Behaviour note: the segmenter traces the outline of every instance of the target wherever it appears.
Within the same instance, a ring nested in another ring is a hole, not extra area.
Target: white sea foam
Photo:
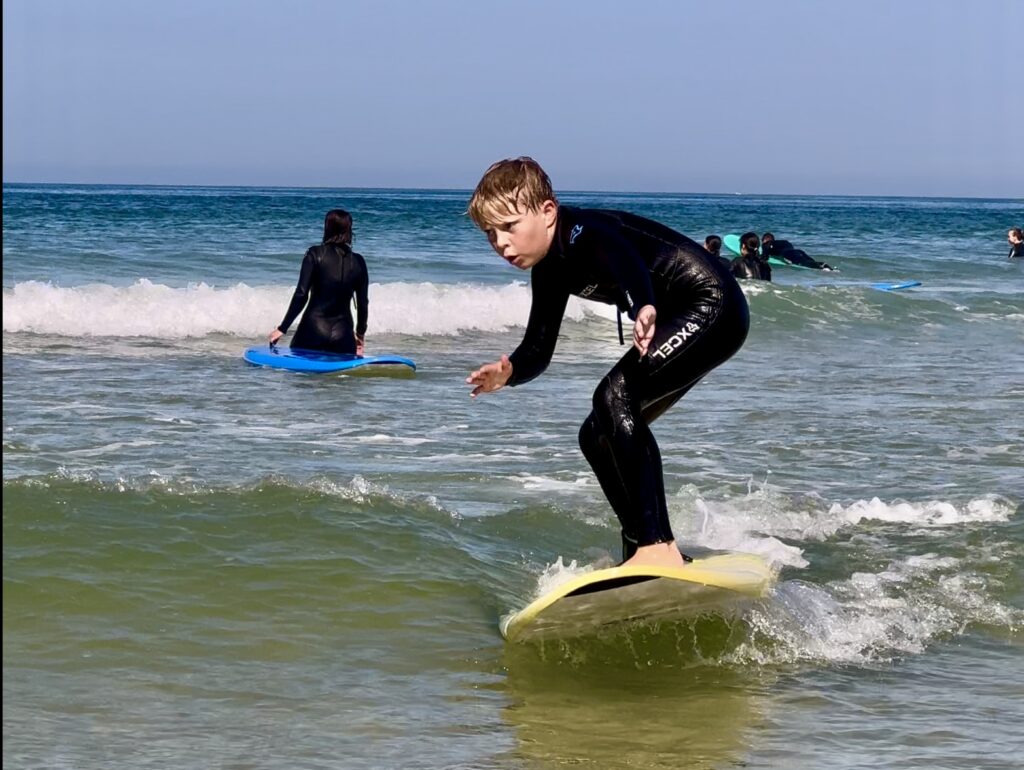
[[[576,577],[596,570],[601,568],[614,566],[610,559],[606,562],[600,562],[592,564],[581,564],[576,560],[571,560],[568,564],[564,563],[563,558],[559,556],[556,561],[545,568],[538,578],[537,585],[533,598],[539,597]]]
[[[858,501],[846,507],[836,504],[829,509],[829,515],[842,522],[856,524],[863,520],[876,520],[888,522],[911,523],[926,527],[944,527],[969,523],[1006,521],[1013,512],[1013,507],[1008,501],[992,496],[972,500],[959,507],[949,502],[933,501],[918,503],[901,502],[885,503],[876,497],[868,501]]]
[[[407,446],[415,446],[427,443],[435,443],[435,440],[423,437],[395,436],[383,434],[354,436],[347,439],[358,443],[387,445],[392,444]]]
[[[981,523],[1006,521],[1014,512],[1014,503],[997,495],[985,495],[960,504],[937,500],[917,502],[896,501],[884,502],[876,497],[843,505],[812,497],[798,501],[766,484],[744,496],[713,500],[702,499],[695,487],[684,487],[676,497],[669,500],[673,528],[679,538],[707,547],[734,550],[752,549],[787,566],[805,566],[789,546],[766,553],[760,539],[766,537],[800,541],[822,541],[868,521],[913,524],[925,531]]]
[[[962,560],[925,553],[894,561],[878,573],[856,572],[847,579],[819,586],[797,580],[785,582],[748,617],[755,632],[750,642],[737,651],[735,658],[745,662],[771,663],[809,661],[851,664],[886,662],[903,655],[920,653],[939,636],[960,632],[969,623],[995,624],[1012,628],[1024,621],[1024,611],[1006,606],[988,595],[988,581],[974,572],[964,571]]]
[[[523,484],[524,489],[538,491],[548,491],[571,492],[590,486],[590,473],[579,473],[574,480],[570,481],[538,475],[524,473],[514,478]]]
[[[172,495],[191,496],[209,496],[250,492],[268,486],[278,486],[345,500],[360,504],[371,504],[382,499],[401,505],[425,505],[448,514],[454,519],[462,518],[459,513],[448,509],[433,495],[397,491],[384,484],[370,481],[357,473],[345,482],[321,476],[298,481],[274,474],[257,481],[224,486],[206,483],[185,477],[168,477],[154,470],[147,474],[109,478],[98,472],[76,470],[61,466],[52,475],[14,479],[3,479],[4,486],[15,484],[31,487],[46,488],[67,482],[87,485],[106,491],[122,493],[148,493],[154,491]]]
[[[70,337],[142,337],[164,339],[194,338],[217,334],[259,338],[282,319],[292,295],[292,286],[254,287],[241,283],[220,288],[202,283],[176,288],[142,279],[127,287],[100,284],[66,287],[35,281],[21,282],[3,292],[3,333],[23,332]],[[502,286],[397,282],[370,285],[370,334],[453,335],[468,331],[501,331],[525,325],[531,301],[530,288],[519,282]],[[565,314],[568,320],[579,321],[590,315],[613,317],[614,310],[572,298]]]
[[[139,440],[108,443],[100,446],[77,449],[66,450],[67,454],[79,457],[97,457],[112,453],[124,449],[139,449],[145,447],[158,445],[159,441]]]

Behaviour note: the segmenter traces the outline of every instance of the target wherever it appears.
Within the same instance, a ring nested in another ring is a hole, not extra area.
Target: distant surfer
[[[836,269],[827,264],[813,259],[803,250],[795,248],[788,240],[777,240],[771,232],[765,232],[761,239],[761,254],[766,259],[773,257],[789,264],[821,270],[830,271]]]
[[[364,258],[352,250],[352,216],[346,211],[336,208],[325,215],[323,242],[307,249],[304,256],[297,285],[283,321],[268,336],[272,346],[284,335],[300,312],[305,311],[290,344],[292,348],[344,354],[363,354],[368,314],[368,274]],[[357,304],[357,318],[354,326],[351,307],[354,296]]]
[[[1008,231],[1008,242],[1010,246],[1010,250],[1008,258],[1012,259],[1017,258],[1024,258],[1024,230],[1021,228],[1013,228]]]
[[[739,278],[771,281],[771,268],[766,258],[759,253],[759,240],[757,234],[753,232],[747,232],[740,236],[740,255],[731,262],[731,271],[733,275]]]
[[[614,305],[634,322],[631,348],[600,382],[593,396],[593,406],[579,433],[579,443],[621,525],[624,563],[681,566],[685,562],[670,527],[660,452],[649,426],[712,369],[726,361],[742,346],[749,328],[748,307],[741,288],[725,267],[696,242],[660,223],[625,212],[560,206],[547,175],[534,159],[522,157],[495,162],[484,174],[470,200],[468,213],[500,256],[518,269],[531,271],[532,304],[523,340],[512,353],[476,369],[467,378],[472,397],[528,382],[542,373],[551,361],[569,295]]]

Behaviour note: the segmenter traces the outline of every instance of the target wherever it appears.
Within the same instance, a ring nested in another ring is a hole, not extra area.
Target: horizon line
[[[91,182],[58,182],[20,181],[3,180],[2,185],[85,187],[191,188],[202,189],[234,189],[325,190],[450,192],[472,193],[472,187],[398,187],[352,186],[224,184],[181,183]],[[892,198],[1000,200],[1011,201],[1024,200],[1024,197],[1015,197],[972,195],[944,195],[860,193],[789,193],[755,192],[697,192],[693,191],[566,189],[559,194],[587,193],[591,194],[661,195],[740,197],[833,197],[856,198]]]

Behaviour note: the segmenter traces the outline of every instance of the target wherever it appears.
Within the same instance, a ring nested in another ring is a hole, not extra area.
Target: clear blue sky
[[[523,0],[499,3],[485,0],[198,0],[3,0],[3,181],[471,188],[490,161],[514,155],[531,154],[547,167],[557,189],[1024,197],[1024,0],[716,0]]]

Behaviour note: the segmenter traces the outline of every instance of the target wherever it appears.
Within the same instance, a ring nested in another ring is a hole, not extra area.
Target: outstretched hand
[[[467,384],[475,386],[470,395],[474,398],[482,393],[493,392],[505,386],[512,374],[513,367],[507,355],[503,355],[499,361],[483,365],[469,375],[466,380]]]
[[[656,308],[652,305],[645,305],[638,311],[634,327],[633,336],[634,345],[639,351],[641,358],[647,354],[648,348],[655,334]]]

